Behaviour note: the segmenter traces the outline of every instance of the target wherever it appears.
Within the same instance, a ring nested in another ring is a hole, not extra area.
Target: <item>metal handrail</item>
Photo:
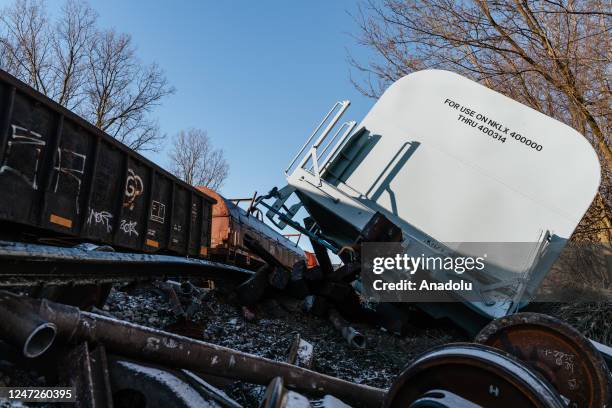
[[[321,152],[316,152],[317,160],[323,160],[318,166],[321,175],[324,171],[326,166],[330,160],[344,142],[349,133],[350,134],[356,123],[355,121],[348,121],[341,124],[331,137],[327,143],[321,148]],[[336,143],[330,153],[326,157],[326,154],[333,143]],[[307,170],[311,172],[313,171],[314,163],[311,163],[311,166]],[[344,129],[346,129],[340,138],[337,138]]]
[[[304,166],[314,151],[316,156],[316,150],[321,144],[346,110],[350,106],[350,101],[346,100],[336,102],[320,123],[318,125],[298,152],[293,158],[285,170],[285,174],[289,174],[288,173],[298,159],[302,156],[304,152],[312,142],[314,138],[319,132],[325,123],[327,123],[331,115],[337,110],[337,112],[333,118],[310,149],[310,155],[306,154],[299,166],[300,167]]]
[[[335,155],[342,147],[345,143],[348,137],[352,132],[356,125],[357,121],[347,121],[342,124],[336,133],[333,138],[323,150],[321,156],[322,158],[328,148],[332,143],[343,128],[346,127],[346,130],[334,146],[330,153],[325,157],[323,162],[320,167],[320,171],[324,172],[328,165],[333,159]]]

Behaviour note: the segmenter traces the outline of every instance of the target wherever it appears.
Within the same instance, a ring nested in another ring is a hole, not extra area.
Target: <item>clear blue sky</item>
[[[90,0],[90,4],[99,14],[98,27],[130,33],[143,63],[157,62],[164,70],[171,85],[176,88],[176,93],[164,100],[153,114],[158,118],[162,131],[172,137],[178,130],[193,127],[206,129],[215,146],[223,149],[230,166],[230,175],[220,192],[229,198],[251,196],[254,191],[264,193],[274,186],[284,186],[283,170],[320,120],[336,100],[349,99],[353,103],[344,118],[360,121],[375,101],[360,95],[349,81],[350,66],[347,61],[347,50],[356,57],[366,59],[370,52],[357,45],[351,35],[357,33],[357,27],[349,13],[355,13],[357,2],[348,0],[268,1],[200,1]],[[168,168],[169,138],[163,151],[145,155],[164,168]],[[56,12],[64,1],[47,1],[51,13]],[[13,1],[0,0],[0,8]]]
[[[273,186],[284,184],[283,169],[327,110],[337,99],[350,99],[353,103],[347,114],[347,118],[361,119],[374,102],[360,95],[349,82],[349,65],[346,60],[347,49],[360,56],[365,53],[350,35],[357,30],[348,12],[355,11],[356,3],[352,1],[196,1],[190,2],[105,0],[89,2],[99,14],[99,25],[131,34],[144,63],[155,61],[165,70],[170,83],[176,88],[176,93],[165,99],[156,112],[163,132],[172,135],[182,128],[196,127],[207,130],[215,146],[223,148],[230,166],[230,174],[221,192],[228,197],[249,196],[255,191],[266,192]],[[169,168],[166,151],[148,156],[163,167]]]

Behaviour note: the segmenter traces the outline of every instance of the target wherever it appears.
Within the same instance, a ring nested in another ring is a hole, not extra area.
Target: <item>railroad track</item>
[[[138,282],[169,278],[194,278],[209,279],[221,283],[240,283],[253,275],[253,271],[222,263],[199,259],[174,256],[137,253],[107,252],[108,247],[99,247],[91,245],[82,245],[70,248],[8,241],[0,241],[0,287],[35,287],[43,285],[54,286],[114,283],[121,282]]]

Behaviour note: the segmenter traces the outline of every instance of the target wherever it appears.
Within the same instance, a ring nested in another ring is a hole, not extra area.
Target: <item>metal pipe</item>
[[[339,330],[350,346],[355,348],[362,349],[366,348],[366,338],[359,332],[355,329],[343,318],[340,315],[334,308],[329,311],[329,319],[337,330]]]
[[[22,302],[20,297],[8,292],[0,292],[0,336],[9,343],[20,349],[23,355],[28,358],[34,358],[39,356],[45,352],[53,343],[56,336],[56,327],[54,324],[44,320],[26,304]]]
[[[75,307],[58,304],[45,300],[22,298],[21,302],[39,311],[41,317],[58,326],[58,335],[71,342],[81,342],[85,341],[102,343],[109,351],[113,351],[122,355],[173,367],[200,371],[219,376],[263,385],[267,384],[275,377],[282,376],[287,387],[298,391],[316,395],[330,394],[361,407],[379,407],[385,394],[385,390],[353,383],[282,362],[278,362],[246,353],[150,328],[82,311]]]

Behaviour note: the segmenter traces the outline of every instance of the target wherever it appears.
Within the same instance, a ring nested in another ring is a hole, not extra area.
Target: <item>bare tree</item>
[[[84,86],[85,98],[84,109],[80,112],[98,127],[110,134],[134,150],[148,150],[157,146],[163,137],[160,133],[156,122],[147,118],[147,114],[158,104],[161,99],[173,91],[168,84],[160,68],[155,64],[143,67],[136,57],[130,35],[118,34],[111,30],[98,33],[87,55],[87,80]]]
[[[83,90],[87,77],[87,58],[91,43],[96,37],[95,27],[97,15],[86,3],[75,0],[67,0],[62,9],[52,37],[52,43],[55,61],[54,66],[55,71],[52,80],[53,91],[51,97],[70,109],[75,109],[82,101]]]
[[[206,132],[201,129],[193,129],[183,130],[178,133],[174,139],[174,144],[173,149],[170,153],[170,158],[174,174],[189,184],[195,186],[205,186],[217,191],[222,185],[229,173],[229,166],[225,159],[223,150],[214,148]]]
[[[110,30],[98,30],[97,25],[97,13],[83,0],[66,0],[55,22],[50,21],[43,0],[16,0],[13,4],[3,9],[0,18],[0,67],[70,109],[75,111],[95,125],[135,150],[158,150],[163,137],[156,122],[149,118],[151,111],[166,96],[174,91],[161,70],[156,64],[144,65],[137,57],[131,36]]]
[[[610,146],[610,48],[612,23],[607,0],[517,0],[507,1],[477,0],[458,1],[450,0],[366,0],[354,17],[359,27],[358,42],[373,50],[376,57],[368,62],[349,57],[354,68],[367,77],[365,81],[352,81],[364,95],[376,97],[392,82],[413,71],[428,68],[448,69],[469,77],[572,126],[584,135],[598,152],[602,166],[602,185],[599,193],[575,236],[609,242],[612,224],[612,150]]]
[[[49,22],[44,5],[41,1],[35,1],[17,0],[13,5],[2,10],[0,21],[2,25],[2,33],[0,37],[0,44],[3,49],[4,58],[2,68],[11,73],[37,90],[46,94],[49,80],[52,76],[51,59],[52,46]]]

